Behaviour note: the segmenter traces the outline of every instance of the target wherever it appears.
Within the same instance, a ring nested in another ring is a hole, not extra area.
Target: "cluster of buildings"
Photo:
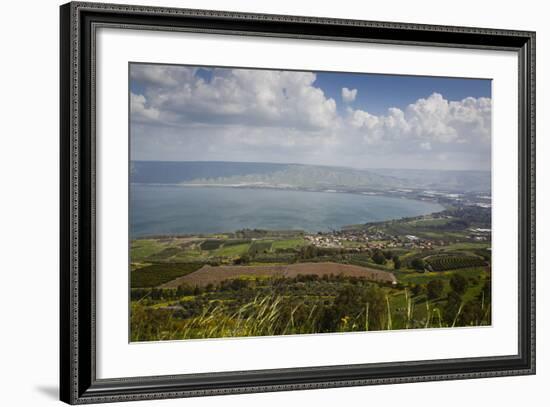
[[[327,234],[305,235],[304,237],[306,241],[317,247],[328,248],[342,248],[346,239],[339,237],[331,233],[325,233]]]
[[[491,239],[491,229],[487,228],[470,228],[469,231],[470,232],[469,237],[474,240],[477,241],[490,241]]]
[[[380,249],[382,250],[396,248],[423,249],[430,249],[438,243],[422,239],[413,235],[407,235],[403,237],[391,236],[378,231],[370,234],[365,231],[336,231],[303,236],[305,240],[317,247],[324,248],[346,248],[346,249],[360,252],[370,249]],[[445,242],[440,242],[442,246]]]

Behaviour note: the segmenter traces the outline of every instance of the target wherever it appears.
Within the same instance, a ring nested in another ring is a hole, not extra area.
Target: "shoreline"
[[[397,188],[385,189],[362,187],[346,187],[334,185],[329,185],[322,187],[311,187],[295,186],[288,184],[268,184],[259,182],[251,183],[225,184],[199,183],[147,183],[131,182],[130,186],[174,187],[191,188],[218,188],[239,189],[262,190],[275,190],[305,192],[334,193],[351,194],[395,198],[396,196],[414,199],[408,195],[421,195],[425,198],[416,200],[427,202],[426,201],[438,203],[438,195],[430,196],[425,194],[433,192],[423,188]],[[462,194],[455,191],[447,190],[442,190],[437,192],[442,197],[460,195]]]
[[[282,228],[278,229],[258,226],[251,226],[225,231],[195,231],[183,232],[138,233],[131,236],[130,240],[134,240],[170,237],[178,237],[187,238],[195,236],[208,237],[223,234],[232,234],[244,229],[253,230],[259,230],[276,233],[281,232],[286,232],[294,234],[309,234],[326,233],[332,231],[343,231],[352,227],[374,223],[397,221],[409,218],[417,218],[436,215],[444,211],[457,207],[473,205],[467,200],[473,196],[479,196],[479,193],[466,193],[462,194],[438,192],[431,196],[421,195],[427,192],[413,189],[379,191],[362,189],[358,190],[294,188],[284,187],[272,185],[268,187],[261,183],[231,185],[207,184],[168,184],[132,183],[138,186],[190,188],[206,188],[219,189],[224,188],[233,189],[296,192],[312,192],[328,194],[350,194],[356,196],[370,197],[374,199],[409,200],[418,203],[423,203],[437,206],[436,210],[412,216],[390,217],[384,219],[354,222],[343,224],[333,228],[310,230],[303,228]]]

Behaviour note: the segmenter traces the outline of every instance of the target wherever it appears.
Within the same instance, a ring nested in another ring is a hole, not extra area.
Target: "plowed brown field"
[[[251,277],[255,276],[264,277],[272,277],[276,276],[293,277],[300,275],[314,274],[320,276],[332,274],[337,275],[360,277],[373,281],[389,283],[395,283],[396,279],[393,273],[364,267],[360,266],[327,262],[320,263],[300,263],[285,265],[255,266],[219,266],[215,267],[207,265],[196,271],[168,282],[160,286],[160,288],[176,288],[183,284],[187,284],[191,286],[205,286],[210,283],[215,284],[225,280],[235,279],[241,277]]]

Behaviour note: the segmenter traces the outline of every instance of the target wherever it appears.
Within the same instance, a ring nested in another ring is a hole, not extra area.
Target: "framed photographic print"
[[[518,31],[87,3],[61,5],[61,400],[73,404],[531,374],[535,374],[535,33]]]

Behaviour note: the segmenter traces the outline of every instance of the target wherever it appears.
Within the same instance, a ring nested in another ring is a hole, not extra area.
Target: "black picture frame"
[[[60,399],[71,404],[107,402],[337,387],[531,374],[535,374],[535,32],[367,21],[181,9],[73,2],[60,6],[60,145],[61,151],[60,180],[61,185],[60,206]],[[95,286],[95,59],[94,38],[96,27],[113,26],[136,30],[168,30],[255,36],[366,42],[408,45],[515,51],[519,58],[519,166],[518,170],[519,228],[518,296],[519,300],[519,354],[505,356],[330,366],[197,374],[104,379],[96,379],[95,306],[96,297]]]

